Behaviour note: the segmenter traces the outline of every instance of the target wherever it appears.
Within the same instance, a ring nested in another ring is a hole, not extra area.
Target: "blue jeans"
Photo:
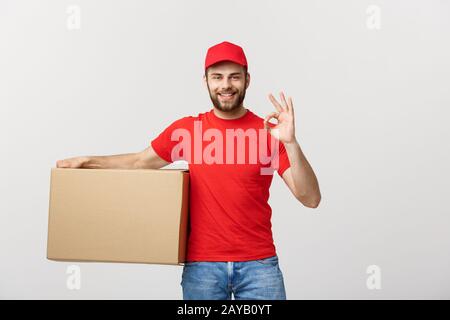
[[[275,256],[263,259],[239,262],[186,262],[183,268],[181,285],[183,290],[183,300],[232,300],[232,293],[235,300],[286,300],[286,296],[282,272],[279,267],[278,256]]]

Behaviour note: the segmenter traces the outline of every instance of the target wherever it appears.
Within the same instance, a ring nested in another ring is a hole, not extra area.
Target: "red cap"
[[[226,41],[222,42],[209,48],[206,55],[205,62],[205,70],[210,66],[216,63],[223,61],[230,61],[241,65],[247,68],[247,62],[246,57],[243,50],[240,46],[234,44]]]

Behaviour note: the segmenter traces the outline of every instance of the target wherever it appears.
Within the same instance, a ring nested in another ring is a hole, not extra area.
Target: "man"
[[[57,167],[84,168],[126,168],[130,169],[145,168],[158,169],[176,160],[184,159],[189,163],[190,183],[190,221],[186,262],[184,266],[181,283],[184,299],[231,299],[232,295],[237,299],[286,299],[285,287],[272,237],[271,224],[271,209],[268,203],[269,189],[273,176],[273,169],[277,171],[295,197],[306,207],[317,208],[321,198],[318,182],[296,139],[293,102],[281,93],[279,102],[270,93],[269,98],[276,110],[262,119],[243,106],[246,90],[250,83],[247,60],[242,48],[229,42],[223,42],[209,48],[206,56],[204,81],[208,89],[213,106],[212,110],[193,116],[187,116],[173,122],[151,142],[150,146],[140,153],[108,156],[92,156],[71,158],[57,162]],[[279,122],[275,125],[269,122],[273,117]]]

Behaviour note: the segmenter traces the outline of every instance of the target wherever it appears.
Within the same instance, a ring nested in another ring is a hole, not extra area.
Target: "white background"
[[[270,199],[274,237],[285,281],[288,299],[383,299],[450,298],[449,171],[450,45],[450,2],[441,0],[343,1],[276,1],[272,0],[186,1],[80,1],[31,1],[1,0],[0,5],[0,195],[0,298],[57,299],[181,299],[181,267],[175,266],[98,263],[78,263],[81,269],[81,290],[69,290],[66,285],[68,263],[49,261],[46,256],[50,171],[58,159],[84,155],[107,155],[142,151],[170,122],[187,115],[195,115],[213,108],[201,77],[207,47],[226,40],[242,45],[247,55],[252,81],[244,105],[262,117],[274,110],[266,95],[283,90],[294,99],[297,139],[319,178],[323,200],[317,209],[304,208],[292,195],[278,175],[274,177]],[[366,284],[370,264],[381,268],[381,290],[369,290]],[[81,29],[68,29],[70,4],[81,8]],[[380,10],[380,29],[373,28],[371,4]]]

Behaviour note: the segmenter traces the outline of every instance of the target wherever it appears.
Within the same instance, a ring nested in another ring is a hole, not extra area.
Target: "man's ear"
[[[206,88],[207,86],[207,80],[206,75],[203,75],[203,82],[205,86]]]
[[[250,75],[251,74],[247,73],[246,78],[246,89],[247,89],[250,83]]]

